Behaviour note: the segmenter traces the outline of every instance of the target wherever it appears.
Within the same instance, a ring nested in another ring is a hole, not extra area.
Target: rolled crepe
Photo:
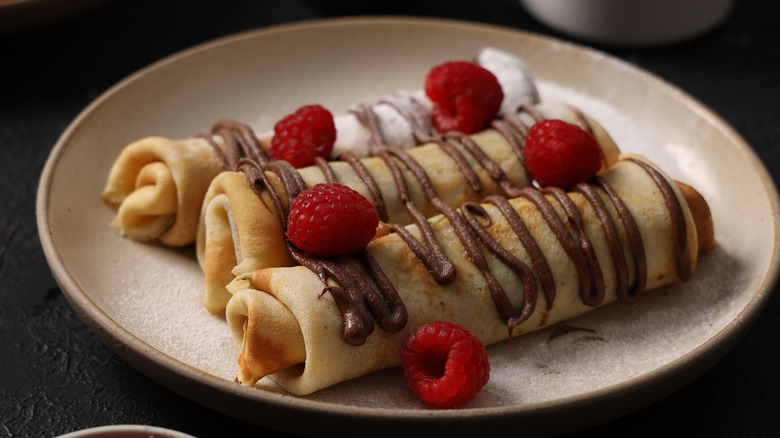
[[[117,208],[117,213],[112,223],[125,235],[139,241],[157,240],[168,246],[184,246],[194,243],[203,198],[211,181],[223,170],[235,170],[239,158],[247,157],[260,161],[267,161],[266,151],[270,148],[272,131],[256,134],[249,126],[229,121],[221,121],[215,125],[210,134],[190,139],[176,140],[159,137],[144,138],[125,147],[111,169],[102,197],[109,204]],[[427,142],[436,135],[430,120],[430,103],[422,92],[399,92],[370,104],[360,104],[347,113],[336,116],[337,138],[331,158],[335,159],[346,152],[359,157],[372,155],[387,147],[409,148]],[[519,106],[538,103],[538,94],[531,78],[518,58],[508,53],[492,48],[483,48],[473,60],[494,73],[504,89],[505,97],[501,111],[515,112]]]
[[[322,259],[300,256],[301,266],[263,269],[237,278],[229,287],[234,293],[227,307],[227,323],[240,350],[237,380],[250,386],[266,375],[292,394],[306,394],[377,370],[398,365],[400,352],[409,334],[426,323],[447,319],[471,329],[486,345],[554,324],[616,301],[630,304],[639,299],[644,291],[689,278],[696,265],[699,253],[713,246],[711,215],[703,198],[691,187],[676,184],[647,160],[638,156],[626,156],[591,182],[577,185],[573,191],[527,189],[515,199],[492,197],[482,204],[466,203],[455,215],[445,214],[427,220],[458,273],[449,283],[435,280],[431,268],[401,234],[392,233],[372,241],[361,255],[352,258]],[[422,231],[414,224],[405,228],[419,244]]]
[[[149,137],[130,144],[121,153],[111,169],[102,197],[105,202],[117,208],[117,213],[111,225],[118,227],[124,235],[139,241],[159,240],[163,244],[171,246],[184,246],[192,243],[196,232],[203,196],[213,178],[223,170],[223,164],[205,139],[173,140],[160,137]]]
[[[423,174],[415,173],[409,165],[397,157],[391,158],[402,175],[400,184],[389,165],[387,156],[365,158],[359,162],[370,179],[360,177],[360,168],[346,162],[331,162],[326,169],[314,166],[298,170],[305,188],[333,180],[357,190],[374,203],[383,222],[404,226],[413,222],[414,212],[410,213],[404,200],[408,198],[423,217],[430,217],[439,213],[424,188],[430,180],[431,189],[443,203],[455,207],[469,201],[479,201],[490,195],[514,196],[517,190],[532,185],[525,168],[521,145],[525,130],[541,118],[555,118],[574,123],[593,133],[604,152],[606,167],[615,162],[618,154],[617,146],[600,125],[570,106],[557,103],[544,103],[510,117],[513,123],[495,122],[495,127],[469,137],[470,142],[461,141],[456,137],[445,143],[456,152],[432,143],[409,150],[407,156],[419,165]],[[222,314],[231,294],[224,288],[238,275],[269,267],[295,265],[287,249],[284,218],[289,204],[288,190],[273,172],[265,172],[273,190],[264,189],[255,194],[255,183],[247,184],[246,176],[239,172],[226,172],[216,177],[205,196],[197,240],[197,255],[205,275],[204,305],[211,313]],[[279,193],[282,205],[276,206],[272,193]],[[366,181],[373,182],[377,188],[373,192]]]

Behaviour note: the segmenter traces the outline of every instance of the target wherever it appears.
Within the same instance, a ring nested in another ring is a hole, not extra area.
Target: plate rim
[[[772,211],[776,236],[780,227],[780,197],[770,174],[760,159],[740,134],[719,116],[692,96],[656,75],[618,58],[592,48],[523,30],[489,24],[437,18],[397,17],[388,16],[315,19],[275,25],[240,32],[198,44],[167,56],[129,75],[102,93],[80,112],[61,134],[47,159],[39,180],[36,202],[36,216],[40,241],[52,273],[67,299],[80,318],[110,349],[136,369],[163,386],[213,410],[235,417],[237,412],[219,404],[226,399],[250,399],[254,410],[261,405],[280,416],[262,415],[262,426],[290,431],[290,423],[281,424],[288,410],[333,418],[349,418],[353,425],[356,419],[373,424],[377,422],[396,425],[437,426],[446,419],[453,431],[468,432],[477,419],[501,423],[521,417],[543,417],[552,413],[556,416],[563,410],[593,413],[594,409],[609,403],[627,392],[650,391],[649,401],[626,406],[620,414],[590,422],[581,414],[575,430],[613,419],[645,406],[677,390],[708,370],[740,341],[766,306],[780,275],[780,243],[775,242],[767,273],[752,295],[754,299],[751,306],[742,308],[728,325],[690,352],[652,371],[594,391],[541,402],[508,406],[452,410],[390,409],[336,404],[263,391],[234,384],[173,358],[138,338],[115,321],[93,301],[72,273],[54,241],[49,220],[49,205],[50,183],[70,139],[83,121],[120,90],[149,72],[198,53],[245,39],[260,38],[274,33],[348,25],[421,25],[443,27],[462,27],[483,32],[509,33],[546,45],[553,45],[584,56],[595,56],[672,92],[676,99],[727,134],[758,174]],[[653,384],[664,376],[676,382],[663,389],[652,388]],[[193,382],[197,391],[188,391],[177,386]]]

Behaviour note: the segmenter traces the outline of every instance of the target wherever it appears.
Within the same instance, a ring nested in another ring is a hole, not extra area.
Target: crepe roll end
[[[240,347],[237,378],[243,384],[251,386],[264,377],[292,367],[305,361],[306,357],[304,338],[298,322],[291,311],[276,298],[259,290],[247,288],[235,292],[228,305],[226,313],[228,325],[234,340]]]
[[[689,185],[677,181],[677,184],[690,209],[696,227],[699,252],[708,251],[715,248],[717,244],[714,234],[714,226],[711,212],[707,202],[700,193]]]
[[[133,192],[124,197],[118,209],[117,215],[112,223],[115,226],[119,227],[122,233],[137,241],[149,241],[157,238],[168,229],[175,220],[177,209],[177,194],[176,183],[168,167],[163,162],[151,162],[141,168],[137,175]],[[110,198],[110,194],[103,195]]]

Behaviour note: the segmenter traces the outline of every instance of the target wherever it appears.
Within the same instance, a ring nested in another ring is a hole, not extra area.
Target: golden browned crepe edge
[[[296,264],[287,250],[285,232],[268,195],[261,198],[248,186],[246,175],[240,172],[228,172],[220,173],[213,181],[204,199],[202,218],[198,231],[198,258],[204,272],[205,291],[204,296],[204,306],[212,314],[223,314],[230,295],[224,287],[234,279],[237,268],[247,273],[270,266],[291,266]],[[256,265],[257,260],[253,258],[242,258],[242,248],[260,248],[265,265]],[[238,233],[239,225],[244,232]],[[234,209],[230,206],[242,206]],[[216,225],[211,223],[218,220]]]
[[[698,248],[700,253],[714,249],[717,245],[715,237],[713,218],[708,204],[704,196],[691,186],[679,181],[675,181],[690,210],[696,227],[698,239]]]

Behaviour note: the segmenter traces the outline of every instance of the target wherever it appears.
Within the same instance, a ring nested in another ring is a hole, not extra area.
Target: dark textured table
[[[118,1],[105,2],[77,17],[0,36],[0,293],[0,436],[51,436],[82,428],[119,423],[147,424],[177,429],[203,438],[231,435],[282,436],[276,432],[250,425],[204,408],[160,386],[119,359],[95,337],[77,317],[52,278],[39,242],[35,221],[35,199],[39,175],[53,144],[72,119],[99,94],[124,77],[159,59],[196,44],[241,31],[280,23],[343,15],[391,14],[449,18],[489,23],[565,38],[530,18],[514,0],[388,2],[394,6],[365,6],[376,2],[310,2],[295,0],[274,3],[249,0],[152,0]],[[660,48],[642,49],[593,46],[656,74],[694,96],[726,120],[750,143],[778,182],[780,178],[780,52],[779,2],[740,0],[727,21],[712,32],[687,43]],[[780,297],[775,296],[742,342],[712,369],[676,393],[644,409],[584,432],[658,437],[671,432],[692,436],[779,436],[780,427]]]

